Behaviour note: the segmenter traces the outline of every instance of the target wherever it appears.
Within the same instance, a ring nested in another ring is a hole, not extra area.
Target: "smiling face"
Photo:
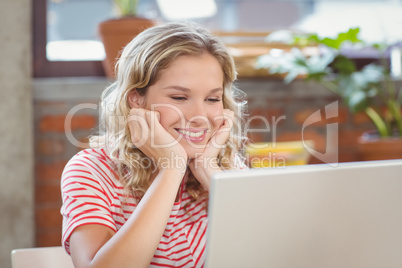
[[[192,159],[198,153],[202,152],[213,134],[219,129],[223,122],[222,118],[223,112],[223,73],[222,68],[218,61],[207,52],[199,56],[181,56],[171,63],[168,68],[160,71],[157,82],[149,87],[145,96],[141,97],[142,108],[160,112],[160,124],[181,144],[186,151],[188,156]]]

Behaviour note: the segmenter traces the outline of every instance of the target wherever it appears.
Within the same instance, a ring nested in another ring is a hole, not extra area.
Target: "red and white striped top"
[[[121,183],[112,168],[113,163],[104,149],[88,149],[80,152],[69,161],[63,172],[61,185],[63,204],[61,210],[63,217],[63,232],[62,241],[65,248],[69,253],[69,238],[75,228],[87,224],[100,224],[108,227],[117,232],[129,218],[139,202],[131,196],[127,196]],[[203,267],[205,255],[207,220],[207,214],[201,203],[194,203],[187,207],[188,214],[184,209],[184,205],[190,201],[183,182],[179,201],[175,202],[166,228],[151,263],[150,267]]]

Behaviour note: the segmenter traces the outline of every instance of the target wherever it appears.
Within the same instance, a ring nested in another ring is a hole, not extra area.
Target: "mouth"
[[[201,142],[205,139],[207,131],[207,129],[175,129],[182,137],[189,141],[197,143]]]

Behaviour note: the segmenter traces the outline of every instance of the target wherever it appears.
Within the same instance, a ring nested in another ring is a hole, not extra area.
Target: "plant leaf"
[[[335,59],[333,63],[333,65],[334,69],[338,71],[341,74],[347,75],[351,74],[356,71],[357,68],[356,67],[354,63],[349,59],[342,55],[338,55]]]
[[[363,41],[358,37],[360,30],[359,26],[356,28],[351,28],[346,32],[342,32],[338,34],[336,38],[332,38],[326,37],[322,39],[318,38],[315,34],[315,36],[312,35],[311,38],[316,39],[316,41],[320,44],[322,44],[330,48],[332,48],[338,50],[342,47],[343,44],[348,43],[359,43]]]
[[[353,91],[349,96],[349,97],[347,100],[348,107],[350,108],[353,113],[359,112],[365,110],[368,105],[367,98],[363,91]]]

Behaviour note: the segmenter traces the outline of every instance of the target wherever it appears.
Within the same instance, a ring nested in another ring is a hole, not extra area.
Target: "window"
[[[100,60],[73,61],[49,60],[47,57],[47,52],[46,50],[48,37],[47,26],[48,17],[47,12],[47,0],[32,0],[33,20],[33,73],[34,77],[60,77],[83,76],[104,76],[105,74]]]
[[[105,59],[105,53],[101,42],[98,37],[97,30],[97,25],[101,22],[114,16],[113,11],[113,3],[109,0],[47,0],[47,40],[46,51],[47,59],[51,61],[85,61],[92,60],[99,61]]]
[[[358,25],[361,29],[361,37],[370,42],[378,42],[385,41],[389,43],[394,43],[402,41],[402,33],[399,29],[402,22],[402,0],[354,0],[348,1],[320,0],[209,0],[207,16],[192,19],[216,31],[261,31],[266,32],[284,28],[299,29],[328,36]],[[34,77],[74,76],[105,76],[102,65],[103,48],[96,35],[97,23],[113,16],[113,9],[112,0],[33,0],[33,21]],[[183,0],[139,0],[139,14],[156,19],[161,22],[177,19],[168,7]],[[354,52],[350,55],[356,58],[371,58],[374,56]],[[207,0],[185,0],[188,2],[205,1]],[[66,50],[65,45],[71,47]]]

